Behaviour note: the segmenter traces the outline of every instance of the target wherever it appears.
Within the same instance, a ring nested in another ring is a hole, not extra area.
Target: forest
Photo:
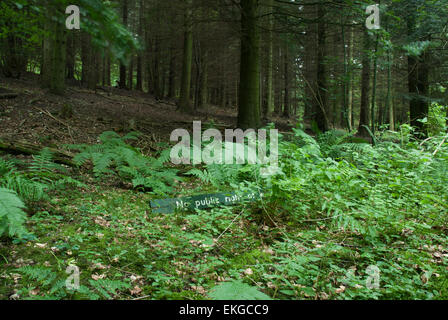
[[[0,300],[448,300],[448,0],[0,0]]]

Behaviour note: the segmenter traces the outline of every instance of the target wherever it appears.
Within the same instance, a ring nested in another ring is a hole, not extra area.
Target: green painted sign
[[[242,194],[238,194],[234,192],[228,193],[223,193],[198,195],[180,198],[158,199],[150,202],[153,213],[171,213],[177,210],[186,210],[205,209],[220,206],[227,206],[245,202],[252,202],[263,198],[263,193],[258,191],[254,192],[247,192]]]

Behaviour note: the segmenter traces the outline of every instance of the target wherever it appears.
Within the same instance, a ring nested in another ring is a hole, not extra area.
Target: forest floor
[[[433,144],[425,150],[420,143],[386,143],[373,147],[367,144],[343,145],[356,151],[348,152],[316,141],[302,132],[296,132],[298,142],[283,142],[281,159],[285,174],[270,181],[270,200],[200,211],[156,214],[151,210],[150,201],[162,195],[141,190],[121,181],[113,173],[99,177],[89,168],[64,168],[59,172],[32,172],[29,165],[33,157],[0,153],[0,174],[7,174],[13,165],[18,169],[10,178],[18,183],[37,177],[46,186],[44,199],[29,204],[26,228],[31,233],[20,239],[0,238],[0,299],[213,299],[214,287],[221,286],[220,298],[256,299],[447,299],[448,290],[448,219],[446,168],[448,153],[441,138],[434,138]],[[19,94],[16,99],[0,99],[0,138],[22,140],[42,146],[58,148],[65,144],[97,144],[101,133],[112,130],[121,134],[136,130],[144,134],[133,144],[153,157],[166,149],[171,131],[178,128],[191,129],[193,119],[234,128],[237,110],[220,110],[214,107],[195,116],[178,114],[173,103],[156,101],[147,94],[114,89],[110,95],[103,91],[95,92],[72,86],[64,97],[54,96],[39,88],[37,78],[23,80],[0,80],[2,86]],[[180,176],[166,193],[169,197],[230,191],[225,189],[259,187],[253,167],[241,165],[233,178],[218,170],[215,184],[196,176]],[[76,265],[80,271],[80,290],[65,290],[66,267]],[[59,184],[53,177],[71,177],[77,184]],[[66,104],[73,108],[73,117],[63,116]],[[289,123],[279,119],[280,129],[286,131]],[[158,179],[171,169],[164,167]],[[332,160],[330,151],[340,155]]]
[[[61,298],[56,279],[62,279],[67,264],[74,263],[81,269],[81,291],[64,298],[175,299],[206,299],[206,287],[230,279],[229,270],[243,274],[252,272],[248,265],[270,260],[272,250],[265,244],[280,235],[280,231],[270,232],[270,228],[245,218],[233,224],[234,215],[231,210],[193,215],[177,214],[151,216],[148,202],[155,197],[126,187],[116,181],[103,182],[73,168],[66,168],[72,176],[84,184],[83,188],[68,188],[49,193],[48,201],[37,203],[29,211],[28,230],[32,230],[33,240],[29,241],[0,242],[0,299],[20,299]],[[0,99],[0,138],[31,143],[41,147],[59,148],[69,144],[96,144],[101,133],[109,130],[122,134],[137,130],[143,134],[135,145],[149,155],[167,144],[173,129],[184,128],[191,131],[193,121],[201,120],[204,124],[211,123],[221,128],[234,128],[236,124],[236,109],[222,110],[214,106],[193,115],[186,115],[176,112],[174,101],[156,101],[150,94],[113,88],[108,92],[101,90],[93,91],[71,85],[64,96],[53,95],[40,88],[38,78],[31,74],[21,79],[0,79],[2,87],[19,95],[13,99]],[[203,184],[192,178],[175,186],[178,194],[190,194]],[[209,234],[227,228],[231,235],[218,240]],[[33,158],[23,155],[5,156],[9,159],[28,162]],[[282,130],[288,130],[290,124],[279,117],[278,122]],[[68,118],[63,114],[68,105],[74,113]],[[99,286],[94,285],[111,279],[117,279]],[[207,187],[202,187],[201,192],[207,192]],[[33,275],[27,274],[27,267],[30,271]]]
[[[191,133],[193,121],[202,121],[203,126],[210,122],[221,128],[235,128],[237,112],[235,108],[224,109],[211,105],[205,110],[200,110],[193,115],[178,113],[174,101],[159,101],[149,94],[115,88],[104,90],[100,89],[93,91],[77,86],[69,87],[65,96],[50,95],[46,90],[40,89],[37,75],[28,74],[20,80],[2,78],[0,83],[5,88],[19,94],[15,99],[0,99],[0,138],[12,138],[44,146],[54,147],[63,144],[95,143],[101,133],[107,131],[114,131],[120,133],[138,130],[145,135],[146,141],[151,146],[159,142],[169,142],[171,132],[179,128],[188,129]],[[290,129],[292,123],[284,118],[274,118],[276,125],[282,132]],[[68,106],[74,114],[68,118],[64,113]]]

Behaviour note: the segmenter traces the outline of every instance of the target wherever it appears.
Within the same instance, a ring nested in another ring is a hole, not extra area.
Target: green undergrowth
[[[260,176],[261,165],[227,166],[212,165],[185,169],[186,176],[171,176],[169,181],[162,178],[164,170],[156,160],[148,159],[115,135],[107,134],[115,140],[105,156],[100,153],[103,147],[81,148],[86,156],[90,151],[94,172],[89,176],[72,177],[78,183],[68,188],[57,187],[60,176],[49,176],[43,183],[48,196],[38,200],[39,205],[22,197],[24,204],[33,208],[22,226],[28,231],[20,237],[3,238],[0,244],[0,299],[231,299],[307,299],[446,299],[448,290],[448,241],[447,237],[448,189],[448,148],[443,136],[436,136],[426,142],[400,137],[400,144],[379,140],[375,147],[332,131],[313,139],[298,128],[288,141],[280,139],[279,157],[280,173],[269,177]],[[151,199],[228,190],[252,190],[260,187],[265,193],[263,200],[238,206],[217,208],[196,212],[152,213],[149,203]],[[80,271],[80,290],[68,290],[65,285],[67,266],[77,266]],[[143,180],[150,176],[149,190],[144,190],[133,183],[132,171]],[[132,183],[130,188],[121,188],[105,183],[113,177]],[[128,153],[122,161],[114,157],[114,144]],[[151,163],[158,173],[148,173],[140,166],[144,162]],[[163,195],[154,191],[155,179],[164,184]],[[103,165],[94,160],[107,159]],[[169,167],[170,174],[177,174]]]

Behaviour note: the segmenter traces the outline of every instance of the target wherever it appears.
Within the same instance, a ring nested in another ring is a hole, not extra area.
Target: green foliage
[[[271,300],[271,298],[262,292],[258,291],[256,287],[250,286],[242,282],[237,280],[233,280],[233,281],[221,283],[221,284],[213,288],[209,294],[209,296],[215,300]]]
[[[119,60],[124,61],[131,50],[139,49],[140,45],[131,32],[121,23],[114,4],[110,1],[90,0],[80,0],[76,3],[80,8],[81,20],[83,30],[92,35],[93,40],[93,44],[96,48],[106,50]],[[25,31],[19,30],[30,36],[22,37],[25,39],[30,39],[38,42],[40,37],[44,37],[44,31],[38,22],[42,22],[46,19],[49,19],[48,14],[52,13],[51,19],[58,22],[61,28],[65,28],[65,8],[73,3],[66,0],[56,0],[49,3],[43,3],[39,0],[8,0],[3,4],[2,13],[3,16],[3,8],[9,10],[5,12],[5,16],[14,21],[19,21],[18,26]],[[0,40],[3,33],[6,37],[12,33],[18,36],[17,29],[8,30],[6,26],[0,25]],[[33,46],[34,42],[30,42],[26,45]]]
[[[433,137],[424,144],[410,139],[403,146],[390,142],[381,142],[375,147],[365,144],[344,143],[345,135],[329,133],[318,138],[319,146],[302,132],[296,131],[298,142],[281,142],[280,159],[283,175],[270,180],[272,187],[267,195],[268,201],[263,207],[271,215],[275,214],[281,221],[287,221],[302,231],[278,244],[277,251],[282,255],[275,257],[274,273],[271,264],[254,266],[261,278],[280,288],[277,294],[290,298],[315,297],[318,292],[326,292],[330,296],[340,289],[342,298],[367,298],[424,299],[433,298],[444,285],[435,278],[429,283],[421,280],[422,274],[410,266],[417,264],[426,272],[435,268],[430,255],[419,253],[419,247],[424,243],[430,246],[444,241],[432,231],[435,226],[443,227],[447,220],[448,210],[444,204],[448,202],[447,176],[448,164],[447,160],[448,145],[444,136]],[[381,269],[384,288],[378,291],[367,289],[365,282],[367,276],[364,271],[371,264]],[[329,284],[329,279],[324,280],[327,274],[339,274],[341,279],[335,287]],[[346,274],[353,263],[358,267],[357,276],[349,281]],[[322,279],[316,287],[315,279]],[[352,262],[350,256],[359,258]],[[295,245],[301,242],[300,249]]]
[[[31,295],[29,298],[27,297],[25,299],[30,299],[57,300],[69,298],[77,295],[81,298],[92,300],[107,299],[113,299],[120,290],[128,289],[131,286],[126,282],[118,280],[101,279],[97,280],[88,280],[89,286],[81,285],[79,289],[75,291],[71,291],[66,288],[66,279],[67,275],[61,271],[57,272],[48,267],[32,266],[25,266],[17,269],[17,271],[23,275],[27,281],[33,281],[45,295]],[[36,287],[30,287],[18,292],[22,295],[27,296]]]
[[[52,162],[53,157],[50,149],[43,149],[37,155],[33,156],[33,160],[27,165],[27,170],[21,171],[17,169],[15,164],[11,161],[0,158],[0,177],[2,178],[0,185],[1,186],[15,191],[26,204],[31,205],[38,202],[43,201],[48,199],[48,191],[57,188],[61,188],[66,185],[74,185],[80,187],[84,185],[76,180],[63,174],[57,172],[66,172],[65,168]]]
[[[169,159],[169,150],[162,152],[158,159],[146,157],[137,149],[126,143],[128,140],[136,140],[138,137],[138,133],[130,133],[123,137],[114,132],[104,132],[99,138],[100,144],[94,145],[74,145],[69,147],[81,152],[74,157],[75,164],[82,165],[89,161],[93,162],[93,171],[97,177],[117,176],[121,179],[127,182],[131,182],[134,188],[138,188],[151,189],[153,192],[162,194],[170,191],[172,186],[176,180],[181,180],[177,175],[177,170],[171,169],[164,167],[164,163]]]
[[[61,166],[54,163],[53,160],[53,154],[51,150],[47,148],[43,148],[39,153],[39,154],[33,156],[33,160],[29,166],[29,171],[42,175],[51,173],[55,170],[62,170]]]
[[[237,183],[241,167],[237,165],[223,165],[213,164],[211,165],[207,165],[205,169],[201,170],[197,168],[193,168],[186,173],[187,175],[191,175],[199,179],[205,183],[209,183],[216,187],[228,184],[233,184]]]
[[[67,185],[74,185],[78,187],[83,187],[84,185],[78,181],[70,177],[60,174],[58,174],[56,170],[64,171],[62,167],[52,162],[52,153],[47,149],[43,149],[38,155],[34,156],[32,161],[28,165],[27,170],[18,170],[15,163],[13,161],[0,158],[0,202],[2,207],[0,211],[0,235],[7,234],[10,236],[23,237],[26,232],[24,224],[27,217],[24,211],[25,207],[31,207],[37,203],[48,199],[48,191],[56,189],[60,189]]]
[[[10,190],[11,189],[0,188],[0,237],[6,234],[11,237],[14,236],[21,236],[27,232],[24,225],[26,218],[26,212],[24,212],[25,206],[21,199],[17,195],[14,191]]]
[[[446,132],[447,126],[447,119],[446,115],[448,114],[447,111],[448,106],[444,106],[437,103],[432,103],[430,107],[427,124],[428,130],[430,135],[432,136],[436,135],[443,134],[443,132]]]

